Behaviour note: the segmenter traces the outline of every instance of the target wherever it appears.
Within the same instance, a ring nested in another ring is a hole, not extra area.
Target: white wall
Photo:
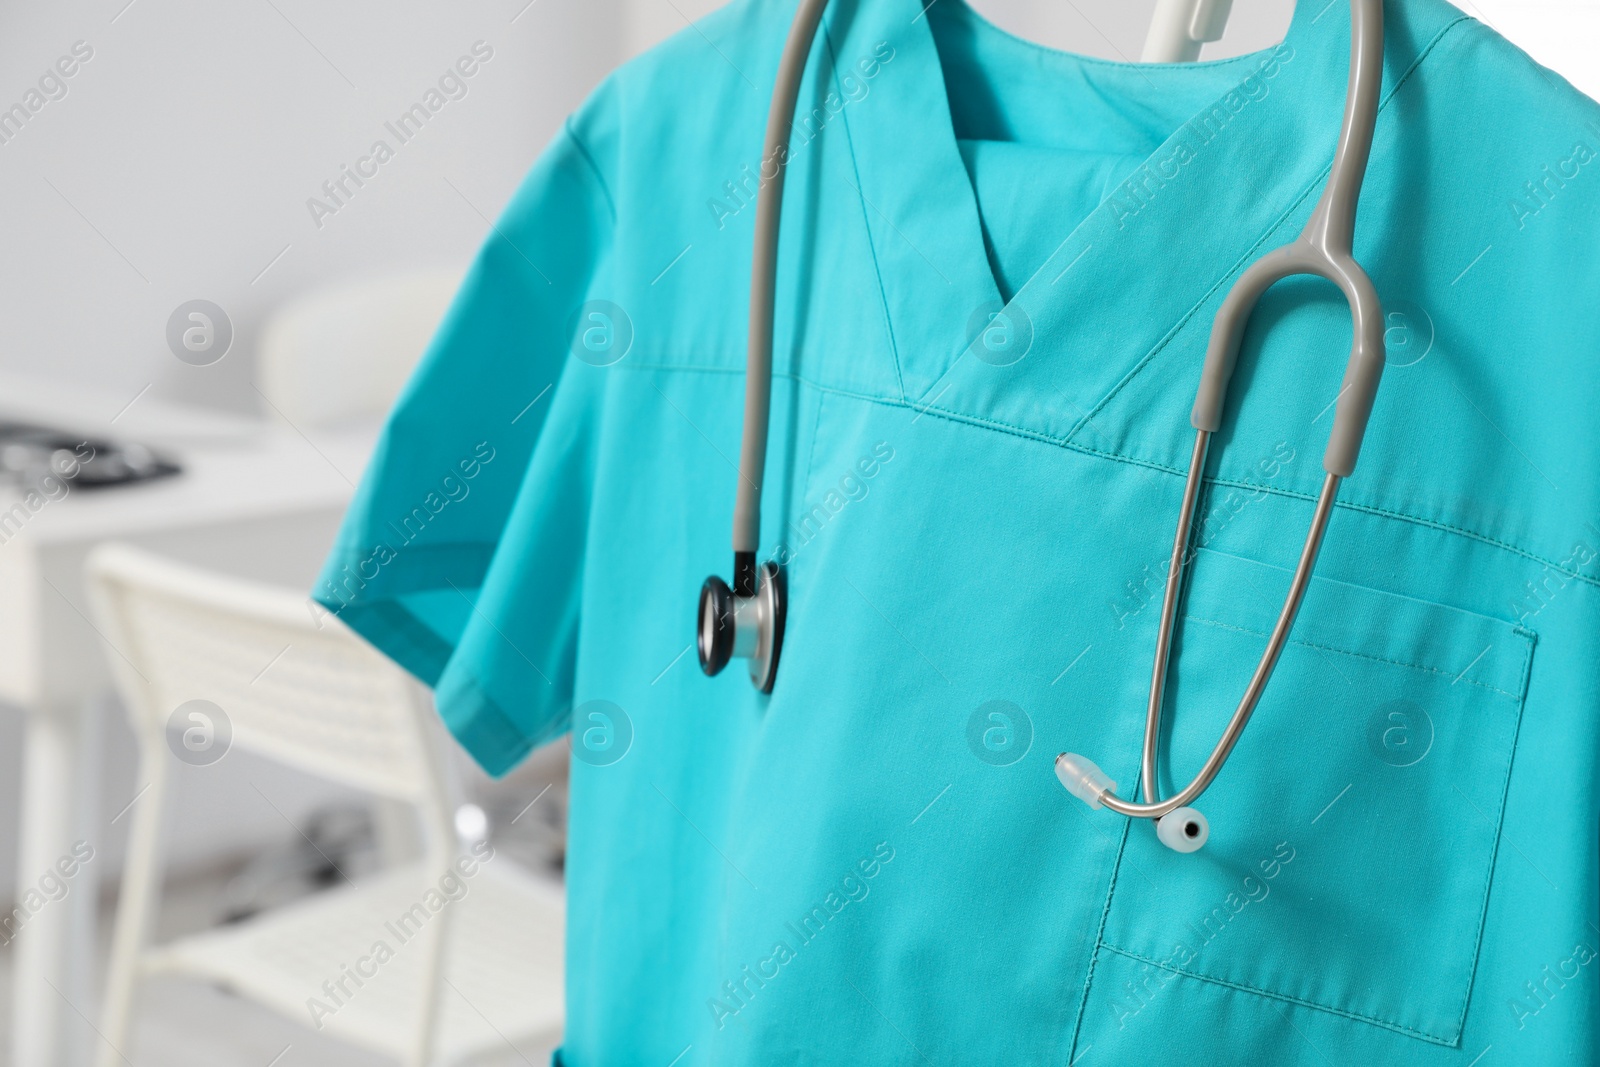
[[[513,187],[567,114],[622,55],[613,0],[349,0],[338,5],[309,0],[95,0],[91,2],[13,3],[0,7],[0,109],[17,102],[74,42],[85,41],[94,54],[67,82],[66,97],[48,102],[0,150],[0,200],[6,217],[0,249],[0,368],[38,370],[134,396],[152,382],[152,394],[254,410],[249,354],[263,314],[278,302],[326,280],[371,272],[465,263]],[[177,304],[206,298],[225,308],[236,326],[235,349],[215,366],[196,368],[177,361],[165,345],[166,320]],[[494,54],[413,141],[402,146],[382,125],[413,103],[478,39]],[[397,152],[337,215],[315,225],[305,202],[383,137]]]
[[[1111,59],[1138,60],[1156,4],[1154,0],[1122,0],[1118,2],[1071,3],[1052,0],[974,0],[971,6],[1008,31],[1052,47]],[[1256,50],[1282,39],[1293,9],[1293,0],[1234,0],[1223,41],[1204,47],[1203,58],[1217,58]]]
[[[1494,29],[1526,51],[1537,61],[1560,74],[1591,98],[1600,99],[1600,3],[1589,0],[1455,0],[1456,5]]]
[[[1138,59],[1156,0],[971,0],[970,6],[1007,31],[1051,47],[1108,58]],[[1293,8],[1293,0],[1235,0],[1225,39],[1205,49],[1206,58],[1251,52],[1281,39]],[[711,0],[627,0],[626,32],[627,51],[632,55],[686,26],[685,19],[697,18],[721,5]]]

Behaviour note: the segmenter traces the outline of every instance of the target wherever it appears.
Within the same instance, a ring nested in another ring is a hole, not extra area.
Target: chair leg
[[[438,1042],[444,997],[450,993],[446,981],[453,912],[461,906],[461,900],[447,905],[434,919],[421,948],[425,955],[422,970],[421,1000],[412,1050],[405,1067],[432,1067],[439,1062],[434,1052]]]
[[[95,1060],[97,1067],[124,1067],[142,955],[149,936],[150,925],[160,898],[161,836],[167,779],[166,751],[158,742],[147,744],[139,764],[149,787],[136,804],[119,900],[101,1027],[102,1039]]]
[[[445,747],[436,743],[441,733],[430,690],[415,681],[409,685],[411,710],[428,760],[430,795],[416,807],[424,840],[423,870],[431,872],[430,888],[454,865],[460,850],[454,819],[458,798],[443,755]],[[406,1067],[432,1067],[443,1060],[434,1053],[440,1042],[442,1003],[446,995],[459,995],[446,987],[455,911],[463,907],[466,897],[446,905],[437,916],[422,948],[426,955],[422,965],[423,983],[412,1052]]]

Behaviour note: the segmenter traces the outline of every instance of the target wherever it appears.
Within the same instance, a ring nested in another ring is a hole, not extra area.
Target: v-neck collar
[[[1349,54],[1349,14],[1346,0],[1324,6],[1300,0],[1284,43],[1258,53],[1197,66],[1236,68],[1238,85],[1193,116],[1156,149],[1122,186],[1078,224],[1047,261],[1004,306],[989,264],[975,195],[959,150],[934,36],[918,0],[840,0],[827,26],[831,45],[840,62],[886,44],[896,50],[895,69],[874,87],[874,96],[845,115],[905,399],[918,405],[1023,427],[1064,441],[1218,285],[1256,254],[1261,238],[1301,204],[1328,166],[1340,122]],[[997,311],[996,325],[1013,331],[999,348],[984,347],[984,326]],[[1182,77],[1198,65],[1138,65],[1156,79]],[[1090,65],[1107,62],[1060,53],[1066,59]]]

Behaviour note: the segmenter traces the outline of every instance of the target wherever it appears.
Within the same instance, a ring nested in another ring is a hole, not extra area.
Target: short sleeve
[[[312,596],[339,619],[434,690],[439,711],[452,732],[487,771],[503,775],[530,750],[564,731],[570,710],[600,374],[570,358],[571,324],[605,267],[613,219],[605,184],[569,125],[537,162],[488,236],[433,340],[390,415]]]

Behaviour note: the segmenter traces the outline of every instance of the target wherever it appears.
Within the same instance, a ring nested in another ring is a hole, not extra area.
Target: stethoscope
[[[1061,753],[1054,763],[1060,783],[1089,806],[1156,821],[1158,839],[1178,852],[1196,852],[1210,835],[1207,819],[1191,805],[1216,779],[1254,712],[1282,652],[1310,582],[1341,480],[1353,472],[1385,362],[1382,307],[1373,284],[1351,254],[1357,204],[1374,134],[1382,76],[1383,0],[1351,0],[1351,57],[1344,114],[1331,169],[1318,204],[1298,238],[1251,263],[1234,285],[1215,316],[1191,420],[1196,431],[1163,598],[1145,726],[1140,774],[1144,803],[1117,796],[1117,783],[1081,754]],[[1321,277],[1337,285],[1348,300],[1354,337],[1323,464],[1326,474],[1286,599],[1247,689],[1207,761],[1187,786],[1163,800],[1158,793],[1158,743],[1172,634],[1180,606],[1193,522],[1211,435],[1217,432],[1245,327],[1261,296],[1275,282],[1302,273]],[[769,113],[764,160],[776,160],[776,173],[757,202],[743,432],[733,529],[734,579],[732,589],[717,575],[705,580],[698,605],[698,651],[703,672],[715,676],[734,658],[748,659],[751,682],[764,694],[772,691],[784,634],[786,592],[783,571],[772,561],[757,566],[761,490],[769,424],[775,263],[789,135],[801,79],[827,0],[801,0],[782,54]]]

